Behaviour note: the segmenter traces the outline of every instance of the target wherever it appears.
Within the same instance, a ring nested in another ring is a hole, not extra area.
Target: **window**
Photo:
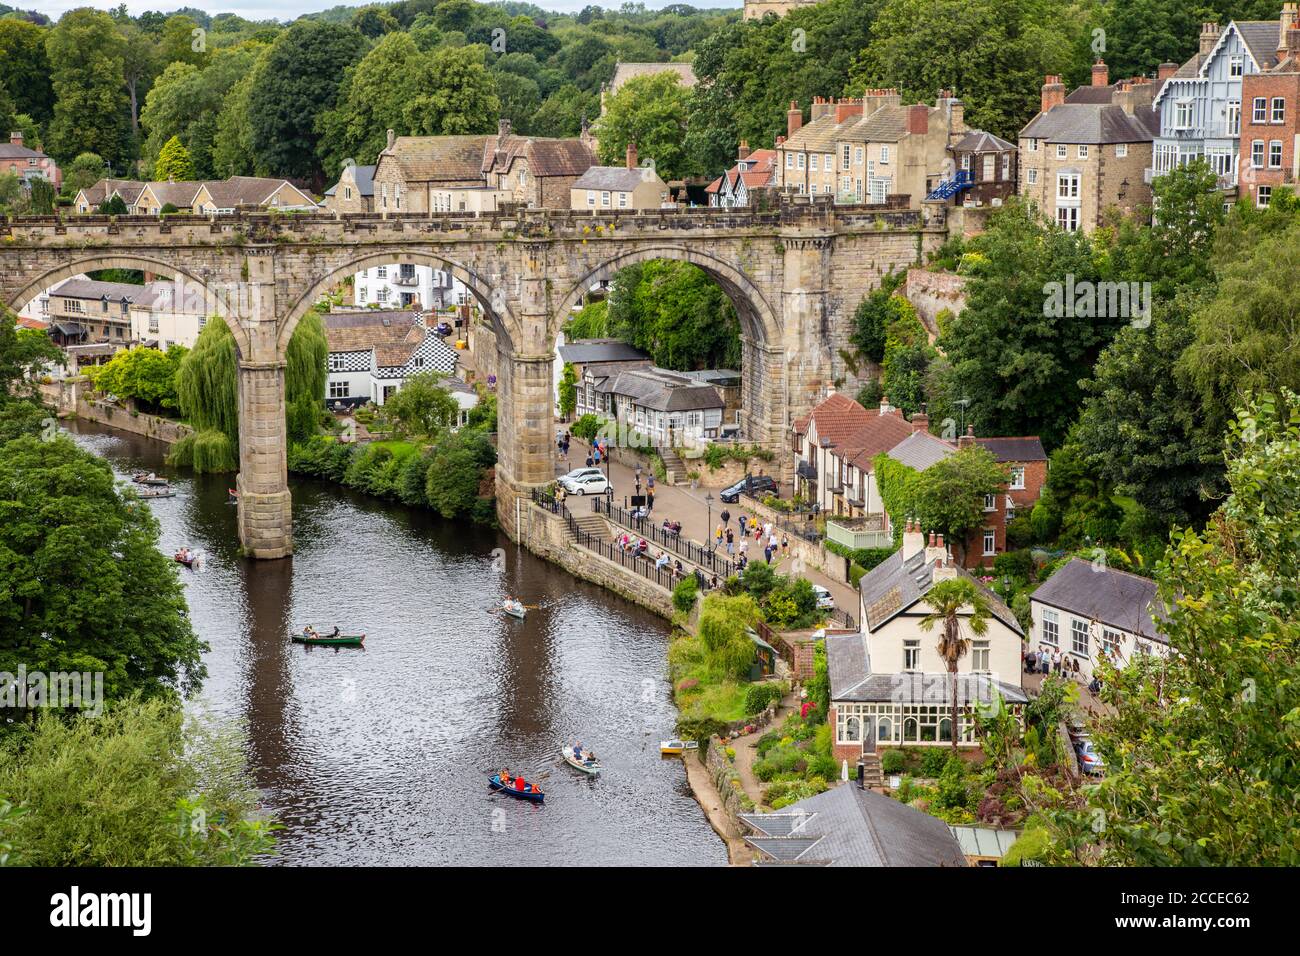
[[[834,161],[833,154],[827,153],[824,158],[823,169],[827,172],[833,171],[833,163]]]
[[[1125,158],[1128,154],[1128,144],[1117,144],[1115,148],[1115,154],[1116,158]]]
[[[1282,141],[1274,140],[1269,143],[1268,162],[1269,168],[1280,168],[1282,164]]]
[[[1025,488],[1025,470],[1023,466],[1013,466],[1010,470],[1010,488],[1014,490],[1020,490]]]
[[[1257,124],[1262,124],[1266,122],[1267,106],[1267,101],[1265,97],[1255,97],[1252,101],[1252,123]]]
[[[1284,122],[1285,118],[1285,101],[1283,97],[1273,97],[1271,105],[1271,123],[1280,124]]]
[[[854,162],[855,165],[860,166],[863,164],[864,155],[864,151],[862,147],[858,147],[855,149]]]
[[[904,652],[903,669],[906,671],[914,671],[919,669],[920,665],[920,639],[904,639]]]
[[[364,304],[366,299],[367,291],[366,287],[364,285],[358,287],[357,296],[357,304]]]
[[[848,144],[842,145],[841,166],[842,170],[846,170],[850,168],[850,156],[851,148]]]
[[[887,145],[882,145],[880,153],[880,162],[887,165],[890,161],[890,147]]]
[[[335,399],[342,398],[346,398],[350,396],[350,383],[345,380],[340,381],[331,381],[328,386],[329,392],[329,398]]]
[[[1271,186],[1267,185],[1261,185],[1257,187],[1257,207],[1262,208],[1266,207],[1270,204],[1271,198]]]
[[[1227,107],[1227,133],[1234,136],[1239,134],[1241,113],[1241,104],[1239,100],[1229,100]]]
[[[987,494],[983,496],[984,500],[983,509],[986,512],[991,512],[996,510],[996,494]]]
[[[628,205],[628,193],[624,192],[620,192],[618,196],[618,206],[625,209]]]
[[[1067,149],[1066,145],[1060,144],[1056,146],[1056,159],[1063,160],[1067,158]]]
[[[344,190],[345,195],[345,199],[351,200],[353,197],[352,193],[352,189],[350,186],[346,186]]]
[[[1123,634],[1107,628],[1103,628],[1102,635],[1102,652],[1114,663],[1120,662],[1120,650],[1123,640]]]
[[[972,656],[971,670],[985,672],[991,671],[990,650],[990,642],[986,640],[977,640],[972,642],[971,652]]]
[[[1002,154],[1001,173],[1001,177],[1004,181],[1011,179],[1011,155],[1009,152]]]
[[[1080,195],[1080,175],[1076,173],[1059,173],[1057,179],[1057,198],[1061,200],[1077,200]]]
[[[797,169],[801,170],[805,169],[806,158],[804,153],[798,153],[796,160]]]
[[[817,154],[812,154],[809,159],[809,167],[810,171],[819,171],[820,156]]]
[[[152,313],[149,315],[148,328],[150,333],[157,334],[159,331],[159,318],[156,313]]]
[[[1055,610],[1044,608],[1042,612],[1042,642],[1055,647],[1059,645],[1059,615]]]
[[[389,294],[389,289],[385,287],[379,289],[376,295],[376,300],[381,303],[387,302]]]
[[[1026,169],[1027,181],[1028,185],[1036,185],[1038,181],[1038,169],[1034,168]]]
[[[386,208],[388,203],[388,187],[386,183],[382,183],[381,186],[381,206]]]
[[[982,536],[983,544],[983,555],[987,556],[996,554],[996,532],[992,529],[985,529]]]
[[[1087,159],[1089,156],[1089,146],[1080,144],[1077,148],[1077,155],[1079,159]]]
[[[971,154],[965,152],[961,157],[961,169],[969,172],[971,168]]]
[[[1239,77],[1243,75],[1244,69],[1244,59],[1242,55],[1233,55],[1230,59],[1230,76],[1235,77]]]
[[[1038,142],[1036,138],[1030,138],[1028,141],[1028,152],[1034,153],[1038,152]]]
[[[982,161],[982,165],[981,178],[985,181],[992,181],[996,175],[996,154],[984,154]]]
[[[376,274],[377,278],[383,279],[387,279],[387,266],[378,266],[376,269]]]
[[[594,207],[596,203],[596,195],[594,190],[588,190],[586,194],[587,198],[587,205],[590,207]]]
[[[785,167],[788,169],[793,169],[794,165],[794,154],[786,152],[785,157]]]
[[[334,353],[330,353],[328,357],[328,365],[329,371],[335,372],[343,370],[344,364],[344,358],[342,354]]]
[[[1070,232],[1077,231],[1079,227],[1079,208],[1074,206],[1066,206],[1057,209],[1057,223],[1059,227],[1065,231]]]
[[[1187,129],[1191,127],[1193,123],[1193,103],[1189,100],[1180,101],[1175,104],[1175,117],[1174,124],[1176,129]]]
[[[610,207],[610,192],[606,191],[601,191],[601,207]]]
[[[1089,656],[1089,623],[1076,618],[1071,618],[1071,625],[1072,639],[1071,652],[1085,657]]]
[[[1251,146],[1251,166],[1254,168],[1262,168],[1264,164],[1265,148],[1264,140],[1253,140]]]

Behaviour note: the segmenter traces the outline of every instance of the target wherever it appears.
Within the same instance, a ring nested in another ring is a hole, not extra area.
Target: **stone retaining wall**
[[[741,833],[747,832],[748,828],[739,820],[739,814],[754,809],[752,802],[744,791],[738,773],[726,752],[727,743],[716,736],[709,738],[707,751],[704,762],[719,795],[723,809],[731,824]]]
[[[43,396],[54,404],[59,413],[106,425],[125,431],[173,444],[193,431],[189,425],[159,416],[137,412],[129,401],[126,406],[111,404],[90,398],[83,391],[85,382],[74,380],[41,385],[40,390]]]

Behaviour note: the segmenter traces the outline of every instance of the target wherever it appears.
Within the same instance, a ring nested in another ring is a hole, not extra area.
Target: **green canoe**
[[[340,634],[336,636],[308,636],[305,631],[290,635],[293,642],[312,645],[337,646],[362,646],[366,635],[362,634]]]

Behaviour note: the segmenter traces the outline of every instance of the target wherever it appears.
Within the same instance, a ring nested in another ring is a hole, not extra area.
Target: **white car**
[[[569,472],[558,479],[561,483],[570,480],[574,480],[596,474],[604,474],[601,469],[593,467],[584,467]]]
[[[565,477],[560,483],[568,494],[584,495],[593,494],[605,494],[612,487],[603,473],[597,472],[572,479]]]
[[[835,602],[833,597],[827,588],[815,584],[811,586],[816,596],[816,607],[821,610],[833,610],[835,607]]]

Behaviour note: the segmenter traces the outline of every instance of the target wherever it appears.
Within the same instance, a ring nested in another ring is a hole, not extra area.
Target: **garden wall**
[[[192,428],[186,424],[159,416],[137,412],[129,400],[126,406],[111,404],[88,398],[83,392],[84,382],[75,380],[41,386],[41,392],[46,398],[54,403],[60,414],[73,415],[78,418],[110,426],[114,428],[173,444],[192,432]]]

